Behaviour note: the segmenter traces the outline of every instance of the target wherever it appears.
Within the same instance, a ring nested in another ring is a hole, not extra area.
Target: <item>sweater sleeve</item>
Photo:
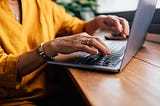
[[[1,79],[0,83],[0,87],[12,88],[16,88],[17,83],[18,85],[17,78],[17,68],[18,56],[16,56],[11,54],[7,55],[1,47],[0,45],[0,81]]]

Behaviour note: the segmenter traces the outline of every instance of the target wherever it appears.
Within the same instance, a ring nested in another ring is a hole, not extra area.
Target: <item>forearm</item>
[[[32,72],[38,68],[43,64],[45,63],[45,61],[38,53],[36,48],[31,51],[25,53],[19,56],[18,63],[18,73],[21,75],[19,76],[24,76]]]
[[[19,72],[20,76],[24,76],[32,72],[38,68],[45,63],[46,63],[46,61],[43,56],[42,57],[38,51],[38,48],[40,47],[38,47],[34,49],[19,56],[18,65],[18,74]],[[56,48],[52,45],[50,45],[51,43],[52,42],[48,42],[44,44],[42,48],[43,48],[43,52],[48,56],[52,56],[50,55],[55,56],[57,54],[54,49]],[[48,51],[52,51],[49,55]],[[49,48],[51,47],[49,46],[53,46],[53,48]]]

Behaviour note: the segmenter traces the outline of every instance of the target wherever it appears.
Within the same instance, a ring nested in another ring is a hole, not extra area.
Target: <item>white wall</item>
[[[102,13],[106,13],[107,12],[108,13],[113,12],[128,11],[136,10],[138,3],[139,0],[95,0],[98,2],[99,6],[97,10],[97,12]],[[158,0],[157,8],[160,8],[160,0]]]

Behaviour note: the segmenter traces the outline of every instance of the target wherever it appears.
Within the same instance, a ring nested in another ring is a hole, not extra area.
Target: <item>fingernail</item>
[[[106,54],[110,54],[112,53],[108,50],[104,53]]]
[[[126,35],[124,34],[121,35],[125,38],[126,38]]]

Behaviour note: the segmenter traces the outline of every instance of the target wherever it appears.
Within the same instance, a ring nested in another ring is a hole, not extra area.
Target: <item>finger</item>
[[[90,47],[92,46],[99,50],[105,54],[110,54],[110,52],[108,48],[109,47],[105,47],[107,46],[103,43],[104,42],[99,39],[99,38],[92,36],[91,36],[87,34],[88,35],[83,36],[80,40],[80,41],[82,45],[86,45]],[[93,49],[92,47],[91,49]]]
[[[91,39],[90,41],[90,45],[91,45],[101,51],[102,53],[106,54],[110,54],[110,53],[109,49],[105,47],[102,43],[95,39]]]
[[[129,26],[128,21],[127,21],[123,18],[119,18],[120,22],[122,26],[122,33],[123,37],[125,37],[129,35]]]
[[[108,53],[110,53],[110,50],[109,49],[104,42],[100,39],[96,37],[95,39],[100,43],[107,49]]]
[[[116,16],[110,16],[106,17],[106,18],[103,23],[109,27],[110,27],[111,32],[115,32],[115,33],[123,31],[122,30],[122,26],[119,19],[118,20]]]
[[[82,44],[90,46],[93,46],[105,54],[110,54],[110,50],[108,48],[104,43],[102,40],[97,37],[93,36],[85,36],[85,40],[82,40],[81,43]]]
[[[79,51],[80,51],[89,53],[93,55],[97,55],[99,53],[98,50],[87,45],[81,45],[78,47]]]

